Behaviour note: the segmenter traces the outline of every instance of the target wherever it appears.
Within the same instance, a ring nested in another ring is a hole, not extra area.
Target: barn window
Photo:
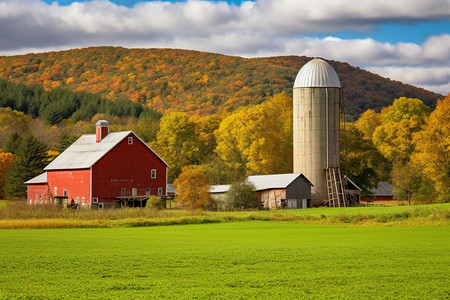
[[[93,203],[96,204],[98,203],[98,198],[96,197],[93,198]]]
[[[85,197],[82,197],[82,205],[85,205]]]
[[[128,137],[128,144],[131,144],[129,145],[133,144],[133,137]]]
[[[67,191],[65,188],[63,191],[63,196],[66,197],[67,197]]]
[[[137,196],[137,188],[132,188],[132,196]]]
[[[154,179],[156,178],[156,169],[152,169],[151,172],[151,178]]]
[[[105,209],[104,208],[104,204],[103,203],[99,203],[98,205],[98,209],[101,210]]]
[[[126,188],[121,188],[121,196],[126,196]]]
[[[54,190],[54,194],[56,197],[57,193],[57,188],[55,185]]]
[[[150,195],[150,188],[146,188],[146,195]]]
[[[160,188],[158,188],[158,196],[162,196],[163,192],[163,190],[160,186]]]

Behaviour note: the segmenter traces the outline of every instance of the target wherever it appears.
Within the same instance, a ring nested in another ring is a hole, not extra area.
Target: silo
[[[334,69],[326,61],[317,58],[310,61],[301,68],[295,80],[293,91],[293,151],[294,173],[303,173],[313,184],[311,199],[312,205],[318,205],[327,200],[334,206],[345,206],[340,168],[339,138],[340,134],[340,109],[341,87],[339,79]]]

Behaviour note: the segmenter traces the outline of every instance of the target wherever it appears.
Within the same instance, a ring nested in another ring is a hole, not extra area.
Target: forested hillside
[[[294,56],[246,59],[238,57],[186,50],[166,49],[128,49],[116,47],[95,47],[82,49],[7,57],[0,57],[0,77],[16,83],[41,84],[48,90],[63,87],[76,91],[93,92],[113,101],[128,99],[163,113],[175,111],[194,112],[204,115],[224,111],[232,111],[241,106],[261,103],[269,97],[284,91],[291,96],[293,83],[298,70],[312,58]],[[387,79],[344,63],[331,61],[340,78],[344,93],[346,114],[354,119],[368,109],[378,110],[391,104],[395,99],[403,96],[420,99],[427,105],[433,107],[438,99],[443,96],[422,89]]]

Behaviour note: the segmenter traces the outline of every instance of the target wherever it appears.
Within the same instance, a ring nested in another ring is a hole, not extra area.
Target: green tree
[[[363,193],[368,193],[370,188],[375,187],[379,181],[387,180],[388,175],[390,171],[390,164],[376,148],[373,144],[372,140],[364,137],[362,132],[352,123],[347,123],[345,129],[346,142],[345,145],[346,149],[341,148],[341,153],[342,167],[346,175],[356,183],[360,187],[363,189]]]
[[[256,209],[260,208],[261,204],[256,196],[255,191],[255,186],[247,181],[241,181],[231,185],[230,188],[226,194],[228,204],[230,207],[230,209],[244,210],[247,209]]]
[[[13,163],[17,158],[17,156],[11,153],[8,153],[0,152],[0,198],[4,198],[5,180],[6,174]]]
[[[205,171],[202,167],[194,165],[189,166],[182,167],[182,172],[179,176],[173,183],[177,186],[176,191],[176,202],[186,207],[195,208],[205,208],[212,203],[209,192],[209,183],[206,176]]]
[[[25,135],[21,140],[17,152],[18,159],[13,163],[6,176],[6,182],[5,195],[8,197],[21,198],[26,196],[26,187],[24,182],[42,173],[44,168],[48,162],[48,147],[31,135]]]

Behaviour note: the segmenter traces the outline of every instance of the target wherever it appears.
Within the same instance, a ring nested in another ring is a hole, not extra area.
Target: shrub
[[[227,193],[227,202],[231,209],[237,209],[239,210],[260,208],[261,203],[257,198],[255,194],[255,188],[253,184],[244,181],[242,182],[236,183],[232,185]]]
[[[164,209],[165,204],[165,200],[164,202],[161,197],[153,196],[152,196],[147,200],[146,207],[146,208],[151,209],[157,210],[162,209]]]

